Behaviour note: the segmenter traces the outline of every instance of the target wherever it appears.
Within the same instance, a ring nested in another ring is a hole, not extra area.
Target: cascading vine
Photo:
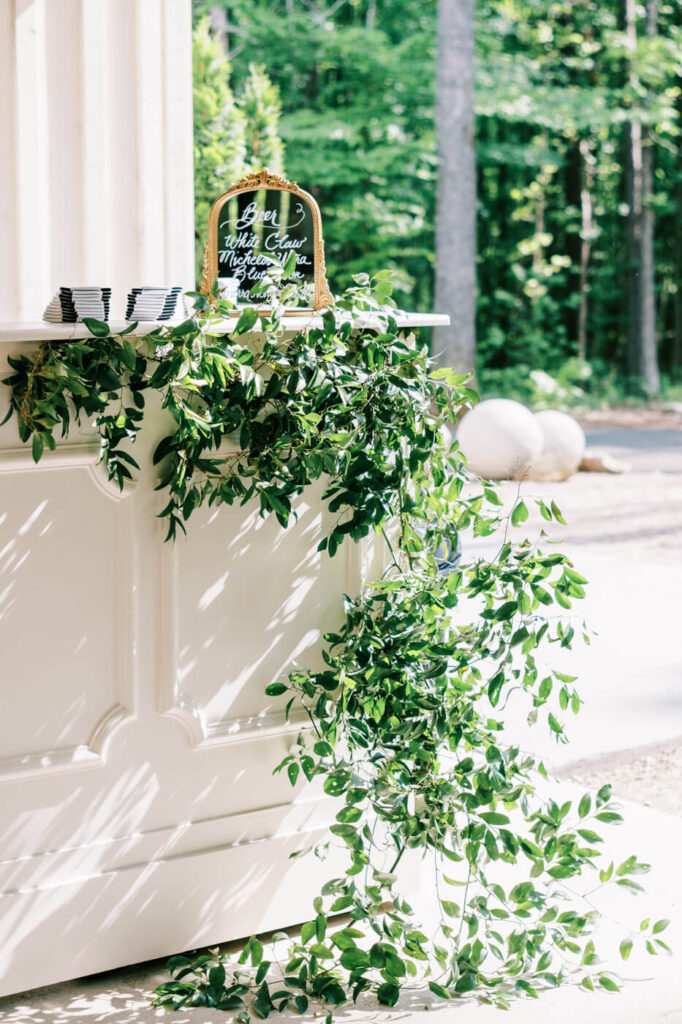
[[[386,549],[386,571],[357,597],[345,597],[341,626],[324,638],[322,671],[295,670],[265,691],[307,718],[294,748],[274,771],[286,771],[291,783],[318,778],[340,806],[328,840],[347,850],[348,868],[325,885],[298,937],[275,934],[276,957],[253,936],[234,965],[218,951],[170,960],[172,979],[155,990],[155,1002],[168,1007],[211,1006],[234,1012],[240,1023],[291,1007],[304,1014],[313,1002],[329,1012],[370,989],[382,1004],[395,1005],[404,986],[424,983],[445,1000],[469,993],[506,1008],[513,997],[570,980],[615,991],[619,981],[600,966],[592,937],[598,914],[569,884],[579,876],[637,891],[633,876],[648,869],[632,856],[617,866],[600,852],[599,824],[622,820],[610,803],[610,788],[560,803],[539,791],[549,785],[543,765],[506,740],[502,708],[515,689],[526,697],[532,722],[543,717],[559,742],[565,739],[559,715],[581,706],[571,678],[543,666],[546,645],[571,646],[575,633],[571,602],[582,597],[585,581],[566,556],[507,539],[506,523],[524,523],[529,509],[519,497],[507,513],[491,486],[471,484],[459,452],[444,430],[477,397],[460,374],[431,368],[426,348],[398,326],[389,302],[390,275],[360,276],[335,307],[283,342],[284,303],[292,296],[280,282],[292,268],[274,264],[262,288],[269,291],[269,311],[245,308],[230,335],[223,334],[227,304],[197,295],[192,318],[141,337],[109,334],[108,325],[86,320],[95,340],[44,344],[37,354],[10,359],[11,406],[23,441],[31,440],[36,461],[76,422],[95,419],[107,472],[121,487],[139,466],[128,450],[144,419],[146,393],[158,392],[174,426],[156,448],[168,541],[205,504],[258,501],[261,516],[274,514],[284,528],[295,513],[295,498],[322,476],[333,525],[318,547],[333,556],[341,544],[377,534]],[[426,934],[400,890],[398,867],[405,854],[423,857],[434,875],[436,934]],[[486,536],[505,530],[494,558],[455,559],[462,532]],[[667,948],[659,935],[667,922],[644,922],[635,932],[652,952]],[[563,521],[557,505],[535,500],[544,519]],[[624,937],[620,954],[627,960],[636,936]],[[256,345],[239,340],[256,329]]]

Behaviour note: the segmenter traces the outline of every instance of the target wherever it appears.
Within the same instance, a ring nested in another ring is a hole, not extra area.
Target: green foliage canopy
[[[624,200],[624,152],[626,125],[635,118],[652,128],[656,163],[654,205],[657,216],[655,251],[660,355],[663,368],[674,377],[682,364],[682,236],[681,232],[682,170],[679,127],[682,40],[680,0],[659,3],[657,37],[646,38],[640,11],[637,47],[628,46],[617,1],[576,5],[564,0],[477,0],[476,85],[478,188],[478,314],[479,378],[488,389],[527,388],[529,370],[539,367],[554,372],[578,354],[580,298],[586,302],[585,349],[592,366],[591,382],[623,374],[625,353],[626,219]],[[330,280],[336,289],[345,286],[355,272],[388,266],[395,272],[397,300],[407,308],[431,310],[432,298],[436,171],[434,125],[435,3],[410,0],[350,0],[336,5],[320,0],[221,0],[229,22],[233,80],[239,88],[255,55],[280,92],[287,175],[314,191],[323,211]],[[586,281],[580,281],[581,242],[590,242]],[[592,217],[583,219],[581,191],[588,188]],[[214,4],[195,3],[197,16]]]

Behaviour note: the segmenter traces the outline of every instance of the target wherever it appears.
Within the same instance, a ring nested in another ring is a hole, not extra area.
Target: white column
[[[0,2],[0,321],[18,319],[18,289],[19,273],[17,265],[18,251],[18,222],[16,204],[16,194],[17,190],[15,142],[16,138],[16,84],[14,70],[16,66],[13,4]]]
[[[113,288],[112,318],[122,314],[126,290],[134,284],[194,286],[191,0],[2,0],[0,7],[0,321],[37,321],[52,294],[60,285],[107,284]]]

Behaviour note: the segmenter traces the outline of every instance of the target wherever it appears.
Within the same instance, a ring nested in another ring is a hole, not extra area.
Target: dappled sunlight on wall
[[[155,471],[141,471],[139,481],[120,493],[96,464],[97,450],[86,430],[34,465],[29,452],[6,432],[0,435],[0,647],[4,653],[0,724],[0,992],[15,991],[280,926],[310,916],[310,900],[338,869],[334,859],[290,859],[289,855],[322,839],[335,813],[334,802],[311,784],[291,788],[286,774],[271,774],[297,737],[301,720],[285,721],[284,698],[265,698],[264,687],[297,664],[318,665],[321,634],[341,624],[341,594],[357,592],[375,550],[349,544],[333,559],[316,549],[326,527],[321,482],[298,502],[296,520],[284,531],[274,519],[260,520],[255,505],[196,511],[186,538],[164,545]],[[154,445],[153,429],[138,441],[136,455]]]
[[[185,699],[198,709],[207,733],[235,731],[241,720],[267,716],[273,709],[284,708],[285,700],[263,699],[263,688],[299,663],[315,668],[320,662],[319,654],[309,654],[319,643],[321,633],[338,625],[342,614],[341,595],[347,586],[348,556],[344,549],[333,559],[317,551],[326,514],[319,501],[323,486],[318,484],[297,504],[298,518],[284,531],[274,518],[261,520],[253,503],[245,509],[237,507],[195,513],[189,538],[177,545],[175,553],[177,589],[178,682]],[[207,584],[206,565],[213,563],[224,570]]]

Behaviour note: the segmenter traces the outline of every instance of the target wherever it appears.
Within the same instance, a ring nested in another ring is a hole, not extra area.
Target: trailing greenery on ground
[[[470,995],[506,1008],[512,999],[569,981],[616,991],[619,979],[602,967],[593,938],[599,914],[575,889],[579,878],[591,892],[607,884],[638,891],[634,877],[648,868],[633,855],[616,865],[602,851],[601,826],[620,821],[607,786],[574,802],[554,800],[543,766],[506,738],[503,714],[512,693],[526,700],[529,714],[564,742],[562,715],[581,707],[573,679],[545,666],[546,648],[569,648],[577,632],[572,603],[583,596],[585,581],[565,555],[506,539],[505,525],[524,523],[529,508],[519,499],[508,518],[492,487],[471,484],[447,429],[476,397],[460,375],[431,368],[425,346],[396,325],[388,275],[360,276],[340,301],[312,324],[283,340],[282,320],[292,266],[272,266],[268,312],[248,307],[225,335],[227,304],[197,295],[194,316],[143,337],[109,334],[109,326],[89,320],[94,339],[43,345],[35,355],[11,358],[11,409],[36,461],[78,422],[96,420],[107,474],[123,486],[139,467],[128,451],[144,419],[147,392],[159,393],[170,427],[156,449],[169,541],[202,505],[255,501],[262,516],[274,514],[284,529],[295,516],[296,497],[322,476],[333,525],[318,545],[332,556],[342,544],[373,535],[386,546],[386,572],[357,595],[339,596],[339,628],[325,636],[322,670],[297,669],[265,691],[310,722],[280,766],[292,784],[319,779],[338,809],[326,845],[345,849],[347,867],[326,883],[297,939],[275,935],[272,955],[255,936],[233,964],[216,949],[197,958],[173,957],[171,979],[154,993],[159,1006],[218,1006],[243,1023],[281,1009],[336,1008],[368,991],[386,1005],[395,1005],[404,987],[425,984],[443,1000]],[[436,935],[426,931],[401,891],[399,864],[417,855],[435,874]],[[463,531],[486,537],[503,530],[496,556],[457,562],[455,555]],[[657,953],[666,921],[644,921],[620,943],[624,960],[638,939]],[[562,521],[557,505],[537,501],[543,518]],[[257,344],[243,342],[253,329],[261,333]]]

